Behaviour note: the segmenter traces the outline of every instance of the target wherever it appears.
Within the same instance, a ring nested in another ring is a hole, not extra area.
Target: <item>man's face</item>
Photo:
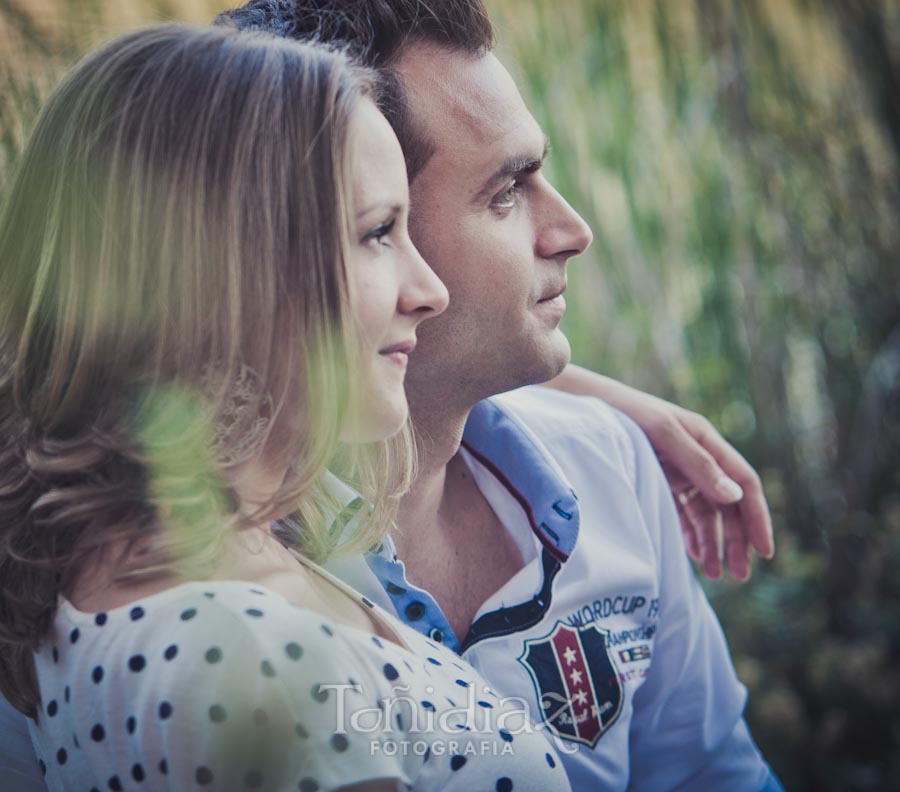
[[[509,73],[493,55],[478,57],[424,45],[413,45],[400,58],[396,70],[407,92],[414,125],[434,147],[434,154],[411,184],[410,232],[415,245],[449,290],[450,304],[445,314],[420,325],[418,350],[410,361],[406,387],[414,407],[428,408],[436,405],[472,406],[478,399],[526,384],[546,381],[561,371],[570,357],[569,343],[558,327],[565,309],[566,261],[584,251],[593,239],[589,228],[544,178],[540,168],[546,153],[546,139],[523,101]]]

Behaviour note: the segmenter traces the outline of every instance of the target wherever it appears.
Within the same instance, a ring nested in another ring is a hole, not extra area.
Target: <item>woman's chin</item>
[[[363,444],[379,442],[390,438],[398,433],[406,423],[408,416],[408,406],[404,395],[401,400],[366,404],[360,405],[361,417],[350,426],[346,427],[341,434],[341,442],[352,444]]]

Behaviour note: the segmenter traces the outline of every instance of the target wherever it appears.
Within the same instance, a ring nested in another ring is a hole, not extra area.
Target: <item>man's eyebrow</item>
[[[505,181],[515,175],[533,173],[540,169],[550,152],[551,146],[548,136],[544,135],[543,140],[543,148],[540,158],[536,159],[527,155],[514,155],[506,159],[484,184],[475,197],[476,201],[484,200],[497,187]]]

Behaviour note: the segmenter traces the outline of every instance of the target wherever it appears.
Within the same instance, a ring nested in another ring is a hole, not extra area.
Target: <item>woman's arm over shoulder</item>
[[[699,562],[706,577],[716,578],[721,575],[723,558],[727,555],[728,568],[735,579],[746,580],[750,574],[750,558],[752,549],[765,558],[770,558],[774,552],[771,517],[758,474],[703,416],[576,365],[571,365],[546,385],[569,393],[600,398],[627,415],[639,425],[648,438],[662,465],[678,509],[685,543],[692,558]]]

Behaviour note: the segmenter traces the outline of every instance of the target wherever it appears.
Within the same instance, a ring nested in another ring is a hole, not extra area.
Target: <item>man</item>
[[[399,136],[410,174],[412,239],[450,291],[450,306],[443,316],[422,325],[406,380],[411,412],[419,435],[421,472],[401,506],[396,533],[374,555],[335,563],[333,568],[423,633],[454,647],[504,693],[529,701],[532,715],[559,738],[566,767],[575,789],[781,789],[755,747],[741,716],[747,693],[736,679],[721,630],[684,557],[675,506],[652,450],[636,426],[601,403],[538,387],[490,397],[553,378],[565,368],[571,351],[558,326],[565,308],[566,262],[590,245],[591,231],[540,173],[548,145],[506,70],[490,51],[493,33],[481,0],[299,0],[295,3],[257,0],[222,18],[237,27],[348,43],[362,61],[380,68],[385,87],[382,105]]]
[[[407,379],[410,404],[421,438],[422,473],[402,505],[397,533],[376,555],[335,565],[347,578],[419,630],[453,646],[507,694],[529,700],[533,716],[560,739],[574,788],[637,788],[778,789],[743,726],[744,689],[736,681],[717,623],[691,575],[678,540],[677,515],[646,441],[631,423],[599,403],[534,388],[488,402],[486,397],[553,378],[568,362],[569,345],[557,326],[564,310],[565,262],[590,244],[590,231],[540,174],[547,145],[504,67],[490,54],[491,26],[479,2],[420,0],[320,2],[257,1],[225,17],[241,28],[348,42],[365,62],[386,66],[385,108],[403,144],[411,182],[413,240],[450,289],[451,307],[442,318],[423,325]],[[688,535],[705,548],[704,570],[716,575],[721,545],[717,504],[735,501],[735,493],[716,491],[723,473],[708,452],[688,441],[687,431],[703,436],[695,418],[582,372],[567,370],[562,383],[573,390],[592,390],[641,413],[649,424],[681,430],[668,454],[699,487],[675,476]],[[765,555],[771,552],[770,528],[756,478],[716,435],[704,442],[746,485],[744,535],[735,508],[728,513],[730,565],[735,576],[746,577],[749,540]]]

